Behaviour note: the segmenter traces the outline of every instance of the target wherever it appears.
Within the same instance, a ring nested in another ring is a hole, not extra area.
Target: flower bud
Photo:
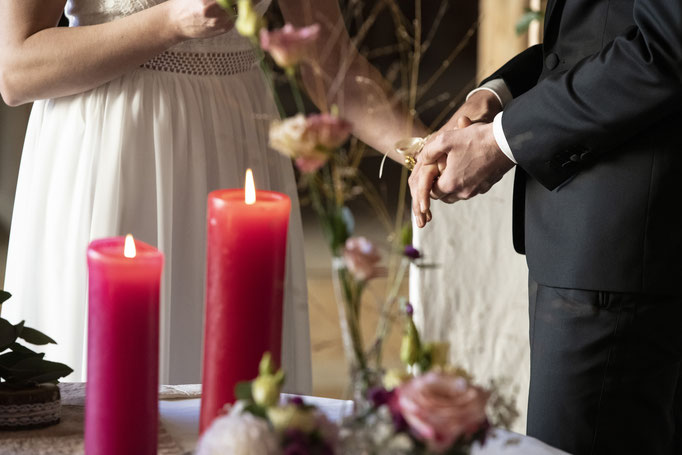
[[[216,2],[222,9],[227,10],[231,8],[232,6],[232,2],[229,0],[216,0]]]
[[[276,372],[272,363],[272,358],[270,352],[266,352],[262,357],[259,366],[259,376],[273,375]]]
[[[419,359],[421,355],[421,349],[419,335],[412,319],[410,318],[407,325],[407,329],[402,340],[400,354],[402,362],[407,365],[410,366],[416,363]]]
[[[261,21],[259,14],[254,9],[251,0],[238,0],[238,16],[235,23],[235,27],[239,34],[245,37],[252,38],[256,37],[260,29]]]
[[[364,237],[352,237],[346,240],[343,254],[345,263],[348,269],[355,279],[359,281],[366,281],[377,276],[381,270],[378,265],[381,259],[381,256],[375,246],[369,240]]]
[[[260,43],[263,50],[270,53],[276,63],[283,68],[291,68],[312,55],[315,46],[320,34],[320,26],[317,24],[301,28],[295,28],[290,24],[286,24],[282,29],[270,31],[263,29],[260,32]]]
[[[281,433],[287,430],[298,430],[304,433],[312,433],[316,428],[316,419],[314,413],[307,409],[291,404],[283,406],[270,408],[267,411],[267,415],[274,428],[277,432]]]
[[[265,375],[257,377],[252,383],[252,395],[255,402],[257,405],[265,407],[269,407],[277,405],[279,401],[281,382],[277,375]]]

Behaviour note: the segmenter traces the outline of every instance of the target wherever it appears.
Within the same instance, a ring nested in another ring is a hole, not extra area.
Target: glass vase
[[[350,394],[357,407],[362,405],[367,399],[367,391],[380,382],[380,375],[369,367],[367,356],[363,341],[361,322],[361,292],[354,292],[352,278],[342,257],[333,257],[332,262],[332,279],[335,298],[339,315],[339,320],[343,345],[350,381]]]

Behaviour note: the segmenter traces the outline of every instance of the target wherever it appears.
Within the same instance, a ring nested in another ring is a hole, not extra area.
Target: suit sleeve
[[[512,151],[520,166],[548,189],[554,189],[578,171],[580,167],[571,162],[590,161],[616,148],[619,144],[652,127],[680,109],[682,98],[682,0],[636,0],[634,6],[635,25],[619,36],[597,53],[582,60],[568,71],[545,78],[532,88],[506,106],[502,120],[503,129]]]
[[[513,97],[515,98],[525,93],[537,84],[543,68],[543,56],[542,45],[538,44],[530,47],[513,58],[498,70],[482,82],[481,85],[494,79],[502,78],[509,89]]]

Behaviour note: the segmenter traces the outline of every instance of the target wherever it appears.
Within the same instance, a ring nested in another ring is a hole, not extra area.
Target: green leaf
[[[18,336],[27,342],[36,345],[57,344],[53,339],[39,331],[35,329],[28,327],[24,327],[21,331]]]
[[[267,419],[267,412],[265,408],[257,405],[258,404],[253,403],[248,405],[244,408],[244,411],[248,412],[255,416],[263,419]]]
[[[10,367],[5,367],[6,373],[5,379],[9,382],[19,382],[32,383],[53,382],[71,373],[74,370],[63,364],[44,360],[41,355],[26,358],[16,363]]]
[[[10,349],[14,352],[18,352],[35,354],[37,355],[38,353],[20,344],[15,342],[8,348]]]
[[[29,358],[36,357],[43,358],[45,354],[40,354],[33,352],[25,352],[11,351],[4,354],[0,355],[0,364],[6,368],[11,368],[20,362]]]
[[[355,228],[355,220],[351,210],[346,206],[341,207],[341,218],[345,227],[345,233],[347,238],[353,235]],[[345,243],[345,238],[344,241]]]
[[[528,9],[521,17],[516,24],[516,35],[522,35],[527,32],[531,24],[535,21],[543,21],[543,13],[540,11],[535,11]]]
[[[0,317],[0,352],[2,352],[9,348],[17,339],[17,331],[14,325],[13,325],[8,321]]]
[[[10,298],[11,298],[11,294],[3,290],[0,290],[0,305],[1,305]]]
[[[413,230],[411,222],[407,222],[402,227],[400,236],[401,240],[401,245],[403,248],[409,245],[413,245]]]
[[[21,321],[20,323],[14,325],[17,336],[18,337],[19,337],[24,327],[25,323],[25,321]]]
[[[431,263],[417,263],[415,264],[418,268],[423,269],[436,269],[440,268],[440,265],[439,264]]]
[[[239,400],[249,401],[253,401],[251,382],[249,381],[244,381],[236,384],[235,389],[235,397]]]

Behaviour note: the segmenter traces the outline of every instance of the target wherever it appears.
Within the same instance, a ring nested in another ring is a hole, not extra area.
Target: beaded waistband
[[[219,76],[233,75],[246,72],[252,69],[257,63],[254,53],[250,50],[222,53],[213,52],[207,53],[195,53],[166,51],[153,58],[140,67],[152,70],[192,75]]]

